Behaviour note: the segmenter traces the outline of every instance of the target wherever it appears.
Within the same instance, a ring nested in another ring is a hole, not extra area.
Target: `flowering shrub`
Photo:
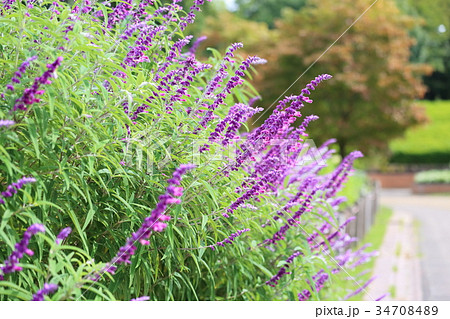
[[[428,170],[430,171],[425,171],[417,173],[414,175],[414,179],[415,183],[422,184],[430,184],[437,183],[450,184],[450,170]]]
[[[247,120],[262,110],[251,106],[257,95],[248,82],[253,65],[266,62],[253,56],[242,59],[236,55],[242,43],[232,44],[223,57],[216,50],[208,63],[198,61],[194,53],[200,39],[182,35],[186,27],[193,22],[204,1],[196,0],[187,12],[183,12],[178,0],[163,4],[156,0],[105,2],[77,1],[72,7],[62,1],[18,2],[5,0],[0,10],[1,57],[0,98],[0,300],[316,300],[322,298],[343,298],[351,293],[330,285],[334,274],[364,262],[373,255],[362,249],[353,252],[348,245],[355,240],[345,233],[346,222],[338,216],[339,205],[344,199],[337,195],[361,152],[350,153],[332,173],[322,171],[333,152],[327,148],[332,140],[316,149],[308,144],[306,129],[315,116],[306,117],[300,127],[292,127],[305,103],[313,103],[309,96],[331,75],[319,75],[297,95],[284,98],[265,123],[246,135],[243,131]],[[355,291],[361,291],[364,283],[355,282]]]

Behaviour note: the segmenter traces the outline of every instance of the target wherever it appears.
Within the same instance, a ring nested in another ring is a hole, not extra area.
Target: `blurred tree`
[[[206,17],[215,16],[218,12],[222,11],[226,11],[226,6],[223,0],[215,0],[211,2],[206,1],[200,7],[200,13],[196,13],[195,23],[188,25],[186,32],[186,34],[191,34],[197,37],[201,35],[206,27],[205,22]],[[183,7],[185,12],[188,12],[190,8],[193,4],[194,0],[183,0],[178,4]],[[163,0],[170,3],[174,2],[172,0]]]
[[[212,47],[224,53],[227,47],[233,43],[240,42],[244,44],[244,48],[235,53],[244,56],[262,51],[262,46],[269,44],[274,45],[275,43],[272,39],[272,34],[266,24],[257,22],[242,18],[226,9],[224,0],[215,0],[211,2],[206,2],[202,8],[202,13],[197,15],[196,23],[188,26],[186,33],[194,35],[192,45],[199,36],[206,36],[207,38],[200,46],[197,51],[197,58],[205,58],[211,55],[205,48]],[[192,1],[184,0],[181,3],[187,11]]]
[[[418,41],[412,48],[411,62],[427,63],[433,66],[434,72],[430,75],[424,77],[424,83],[427,85],[428,89],[425,97],[431,99],[439,98],[444,99],[450,99],[450,1],[446,0],[436,0],[432,1],[424,0],[397,0],[400,8],[409,15],[423,18],[420,20],[416,20],[415,26],[411,31],[411,35]]]
[[[274,21],[281,16],[281,13],[284,8],[289,8],[293,9],[298,10],[305,6],[307,0],[236,0],[236,4],[238,5],[238,9],[237,13],[242,17],[248,19],[260,22],[266,22],[270,28],[274,28]]]
[[[449,55],[448,49],[444,45],[450,37],[450,6],[450,1],[446,0],[435,0],[431,1],[425,0],[397,0],[400,9],[411,16],[423,18],[415,20],[415,25],[410,34],[417,38],[417,42],[412,48],[411,61],[431,64],[435,70],[442,71],[444,67],[443,63],[444,57]]]
[[[265,52],[267,46],[275,46],[276,42],[275,33],[271,31],[265,23],[261,23],[244,19],[226,10],[219,10],[213,15],[205,17],[205,27],[202,31],[202,35],[206,35],[208,38],[204,43],[203,47],[213,47],[222,52],[231,44],[237,42],[241,42],[245,45],[243,49],[238,51],[237,54],[248,55],[246,54],[254,55],[261,52]]]
[[[266,47],[266,54],[262,55],[270,61],[263,71],[263,78],[257,86],[262,94],[266,106],[271,105],[303,72],[308,71],[286,94],[298,94],[303,85],[317,74],[330,73],[335,76],[311,96],[318,101],[302,110],[306,113],[314,113],[321,117],[320,125],[310,125],[310,130],[319,143],[330,137],[337,137],[341,156],[356,148],[368,154],[387,151],[387,143],[391,138],[401,135],[406,128],[418,122],[421,115],[414,106],[413,100],[421,96],[425,89],[420,80],[421,75],[431,71],[430,67],[409,63],[410,49],[414,42],[407,32],[414,24],[413,19],[403,15],[392,0],[379,1],[325,53],[327,49],[374,1],[364,0],[310,0],[308,6],[299,11],[285,10],[283,16],[276,24],[279,42],[276,48]]]

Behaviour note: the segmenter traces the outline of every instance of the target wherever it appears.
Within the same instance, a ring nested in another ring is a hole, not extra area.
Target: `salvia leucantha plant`
[[[343,220],[338,209],[344,200],[339,193],[360,153],[352,152],[333,169],[324,170],[333,153],[329,146],[332,140],[313,149],[308,141],[307,126],[318,117],[306,116],[300,126],[294,126],[302,116],[301,111],[330,74],[319,75],[296,95],[283,98],[262,126],[247,133],[246,123],[263,110],[253,106],[258,96],[249,82],[253,68],[267,61],[256,56],[240,57],[241,43],[232,44],[223,55],[213,49],[207,62],[196,59],[196,49],[203,39],[184,34],[188,25],[192,24],[205,1],[195,0],[186,12],[178,1],[127,0],[118,2],[81,0],[71,5],[61,1],[0,1],[0,300],[299,300],[344,299],[364,290],[367,283],[356,277],[353,291],[343,291],[332,285],[334,276],[367,261],[374,254],[363,247],[353,251],[349,244],[356,240],[345,233],[345,227],[351,220]]]

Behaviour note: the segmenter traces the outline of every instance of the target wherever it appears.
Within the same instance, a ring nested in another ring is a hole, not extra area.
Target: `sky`
[[[233,10],[235,7],[235,0],[223,0],[227,6],[228,9]]]

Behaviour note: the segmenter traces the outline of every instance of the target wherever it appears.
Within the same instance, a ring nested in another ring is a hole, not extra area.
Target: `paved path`
[[[412,195],[409,190],[384,189],[381,194],[381,205],[390,207],[394,210],[394,214],[388,227],[385,239],[380,250],[380,255],[375,266],[375,272],[379,277],[369,291],[370,295],[377,296],[384,290],[394,292],[388,300],[450,300],[450,196],[420,195]]]

